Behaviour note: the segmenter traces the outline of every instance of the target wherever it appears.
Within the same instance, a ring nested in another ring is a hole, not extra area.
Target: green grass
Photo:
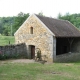
[[[8,45],[9,43],[10,40],[10,44],[14,44],[15,41],[14,36],[1,36],[0,34],[0,46]]]
[[[79,71],[80,67],[80,63],[59,63],[47,64],[43,64],[45,65],[38,63],[16,63],[4,62],[3,64],[1,60],[0,62],[0,80],[80,80],[80,69]]]

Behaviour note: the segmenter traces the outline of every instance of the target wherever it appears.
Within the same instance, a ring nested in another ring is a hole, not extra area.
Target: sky
[[[4,17],[2,16],[6,17],[10,16],[14,16],[18,15],[18,13],[22,12],[25,13],[35,14],[33,13],[37,14],[41,12],[43,12],[44,15],[49,17],[53,17],[56,18],[60,12],[63,16],[64,15],[69,12],[70,14],[79,13],[80,13],[80,0],[0,0],[0,17]]]

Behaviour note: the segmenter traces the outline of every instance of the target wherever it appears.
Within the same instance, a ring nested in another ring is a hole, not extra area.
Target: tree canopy
[[[28,13],[26,14],[22,12],[20,12],[17,16],[9,17],[0,17],[0,34],[8,36],[11,35],[11,27],[12,29],[12,34],[13,36],[16,31],[23,23],[29,16],[31,14]],[[63,16],[60,12],[58,15],[58,19],[68,20],[69,21],[76,27],[80,29],[80,14],[71,14],[67,13],[64,15]],[[40,12],[40,13],[37,14],[43,16],[44,16],[43,13],[44,12]]]
[[[6,35],[7,36],[11,35],[11,26],[12,28],[12,36],[16,31],[23,23],[29,16],[29,13],[25,14],[21,12],[16,16],[10,17],[0,17],[0,34]]]
[[[62,16],[59,12],[58,17],[58,19],[68,20],[69,21],[76,27],[80,29],[80,14],[71,14],[67,13],[64,15]]]

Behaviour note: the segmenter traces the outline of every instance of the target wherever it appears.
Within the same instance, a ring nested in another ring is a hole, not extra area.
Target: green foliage
[[[38,15],[43,16],[44,16],[44,15],[42,11],[38,13]]]
[[[37,58],[39,58],[40,60],[41,56],[41,51],[38,51],[37,54]]]
[[[17,59],[21,58],[21,54],[20,56],[17,52],[16,54],[13,54],[12,57],[13,59]]]
[[[12,35],[11,34],[11,25],[12,27],[12,34],[13,36],[16,31],[22,24],[29,16],[29,13],[25,14],[21,12],[16,16],[10,17],[0,17],[0,34],[8,36]]]
[[[2,54],[0,54],[0,60],[2,60],[9,59],[9,55],[8,57],[5,53],[5,56],[2,52]]]
[[[14,36],[1,36],[0,34],[0,46],[9,45],[10,44],[14,44],[15,42]]]
[[[11,32],[11,22],[13,25],[15,17],[3,17],[1,18],[0,19],[0,33],[4,35],[9,36]]]
[[[1,54],[0,55],[0,60],[4,60],[11,59],[17,59],[21,58],[21,55],[17,54],[19,53],[11,55],[9,54],[5,54],[7,53],[3,54],[4,53]]]
[[[59,19],[63,16],[62,15],[60,12],[58,15],[58,19]]]
[[[29,13],[25,14],[21,12],[20,12],[16,18],[15,16],[15,20],[13,26],[13,35],[19,27],[23,24],[25,20],[29,17]]]
[[[11,34],[11,25],[12,27],[12,34],[13,36],[16,31],[24,22],[29,16],[29,13],[26,14],[21,12],[16,16],[10,17],[0,17],[0,34],[8,36],[12,35]],[[66,14],[62,16],[62,15],[60,12],[58,15],[58,19],[68,20],[69,21],[78,28],[80,28],[80,14],[72,14],[66,13]],[[41,13],[38,13],[38,15],[44,16],[43,12],[39,12]]]
[[[75,24],[75,27],[80,28],[80,14],[72,14],[66,13],[66,15],[62,16],[59,12],[58,17],[60,19],[66,20],[70,21],[74,26]]]
[[[0,60],[2,60],[3,56],[2,52],[0,50]]]

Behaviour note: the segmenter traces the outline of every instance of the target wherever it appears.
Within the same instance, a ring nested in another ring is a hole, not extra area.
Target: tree
[[[8,29],[8,27],[4,29],[3,34],[7,36],[9,36]]]
[[[12,36],[15,32],[22,24],[29,16],[29,13],[25,14],[21,12],[16,16],[10,17],[0,17],[0,34],[6,35],[8,35],[6,36],[11,35],[11,25],[12,27]]]
[[[59,14],[58,17],[59,15],[58,19],[68,20],[69,21],[74,25],[76,25],[74,26],[80,29],[80,14],[72,14],[66,13],[66,14],[62,16]]]
[[[21,12],[16,16],[18,17],[15,17],[14,23],[12,27],[13,27],[13,35],[16,31],[23,23],[29,16],[29,13],[25,14]]]
[[[38,15],[43,16],[44,16],[42,11],[38,13]]]
[[[61,19],[60,18],[62,17],[61,13],[59,13],[57,18]]]
[[[0,19],[0,34],[2,34],[3,27],[2,26],[1,17]]]

